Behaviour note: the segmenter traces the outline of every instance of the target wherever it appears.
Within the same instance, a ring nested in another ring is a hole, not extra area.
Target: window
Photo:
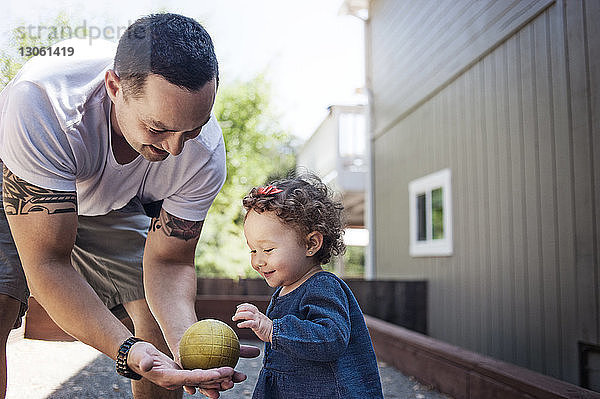
[[[366,118],[364,114],[360,113],[347,113],[340,114],[339,120],[339,152],[342,157],[361,157],[365,155],[366,149]]]
[[[410,225],[410,256],[451,256],[453,251],[452,241],[451,194],[451,173],[448,168],[415,180],[409,183]]]

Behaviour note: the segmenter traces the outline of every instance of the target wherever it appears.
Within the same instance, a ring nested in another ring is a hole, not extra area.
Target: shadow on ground
[[[114,371],[114,361],[105,355],[99,355],[96,359],[89,363],[74,376],[65,382],[47,397],[47,399],[114,399],[121,398],[128,399],[132,398],[130,380],[120,376]],[[241,359],[236,369],[248,375],[248,379],[242,383],[238,384],[231,390],[221,394],[221,398],[228,399],[242,399],[251,398],[257,376],[262,364],[262,356],[255,359]],[[199,393],[192,395],[184,394],[184,398],[203,398]],[[262,353],[262,344],[255,342],[242,342],[245,344],[259,346]]]
[[[75,399],[102,398],[106,399],[111,398],[132,398],[130,383],[128,379],[120,376],[114,371],[114,362],[108,357],[100,354],[96,359],[87,365],[74,376],[65,382],[47,398]]]
[[[74,376],[65,382],[51,394],[46,399],[114,399],[121,398],[132,399],[131,389],[129,380],[116,374],[114,370],[114,362],[108,357],[100,354],[96,359],[89,363]],[[395,369],[383,363],[379,363],[385,399],[443,399],[447,397],[420,384],[412,378],[404,376]],[[258,374],[262,365],[262,356],[255,359],[241,359],[236,369],[248,375],[248,379],[231,390],[221,394],[222,399],[246,399],[251,398]],[[263,348],[262,343],[254,342],[243,342],[243,344],[259,346],[262,354]],[[193,396],[184,393],[184,398],[203,398],[199,393]]]

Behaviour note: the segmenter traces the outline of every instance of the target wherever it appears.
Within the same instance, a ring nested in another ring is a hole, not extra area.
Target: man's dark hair
[[[218,65],[212,41],[208,33],[197,21],[181,15],[169,13],[147,15],[137,20],[124,32],[119,41],[115,58],[114,68],[123,83],[124,95],[142,96],[146,77],[150,74],[160,75],[169,82],[190,91],[197,91],[213,78],[218,82]]]

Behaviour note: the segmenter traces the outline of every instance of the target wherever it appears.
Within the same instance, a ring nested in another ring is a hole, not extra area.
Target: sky
[[[248,80],[263,72],[272,87],[272,103],[283,127],[302,140],[307,139],[324,119],[329,105],[364,102],[364,96],[356,93],[364,86],[364,23],[356,17],[338,14],[344,0],[198,0],[194,1],[162,0],[139,1],[107,0],[92,2],[77,2],[70,0],[9,0],[7,7],[3,7],[5,15],[0,23],[0,46],[8,46],[6,39],[11,29],[22,26],[46,26],[60,13],[66,14],[72,27],[85,26],[90,32],[93,27],[103,32],[97,35],[110,39],[110,32],[122,31],[138,17],[154,12],[163,11],[175,12],[194,18],[203,24],[212,37],[220,66],[220,79],[224,84],[238,80]]]

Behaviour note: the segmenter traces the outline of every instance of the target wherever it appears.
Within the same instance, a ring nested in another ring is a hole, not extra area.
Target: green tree
[[[16,27],[12,29],[9,36],[7,49],[3,49],[0,53],[0,90],[5,87],[8,83],[17,73],[23,65],[31,56],[22,56],[19,49],[29,47],[38,47],[38,48],[50,46],[59,41],[70,37],[61,37],[61,32],[70,31],[69,26],[69,21],[66,15],[62,13],[56,17],[51,25],[45,27],[44,34],[29,34],[28,30],[24,29],[25,23],[20,27]]]
[[[221,191],[214,201],[206,219],[196,257],[196,265],[199,275],[206,277],[213,276],[234,277],[259,277],[250,267],[249,254],[243,234],[243,220],[245,212],[242,206],[242,198],[252,187],[263,184],[272,179],[288,175],[295,168],[295,156],[292,139],[280,126],[270,107],[270,87],[263,75],[246,82],[237,82],[226,87],[220,87],[215,106],[215,114],[221,125],[227,150],[227,179]]]

